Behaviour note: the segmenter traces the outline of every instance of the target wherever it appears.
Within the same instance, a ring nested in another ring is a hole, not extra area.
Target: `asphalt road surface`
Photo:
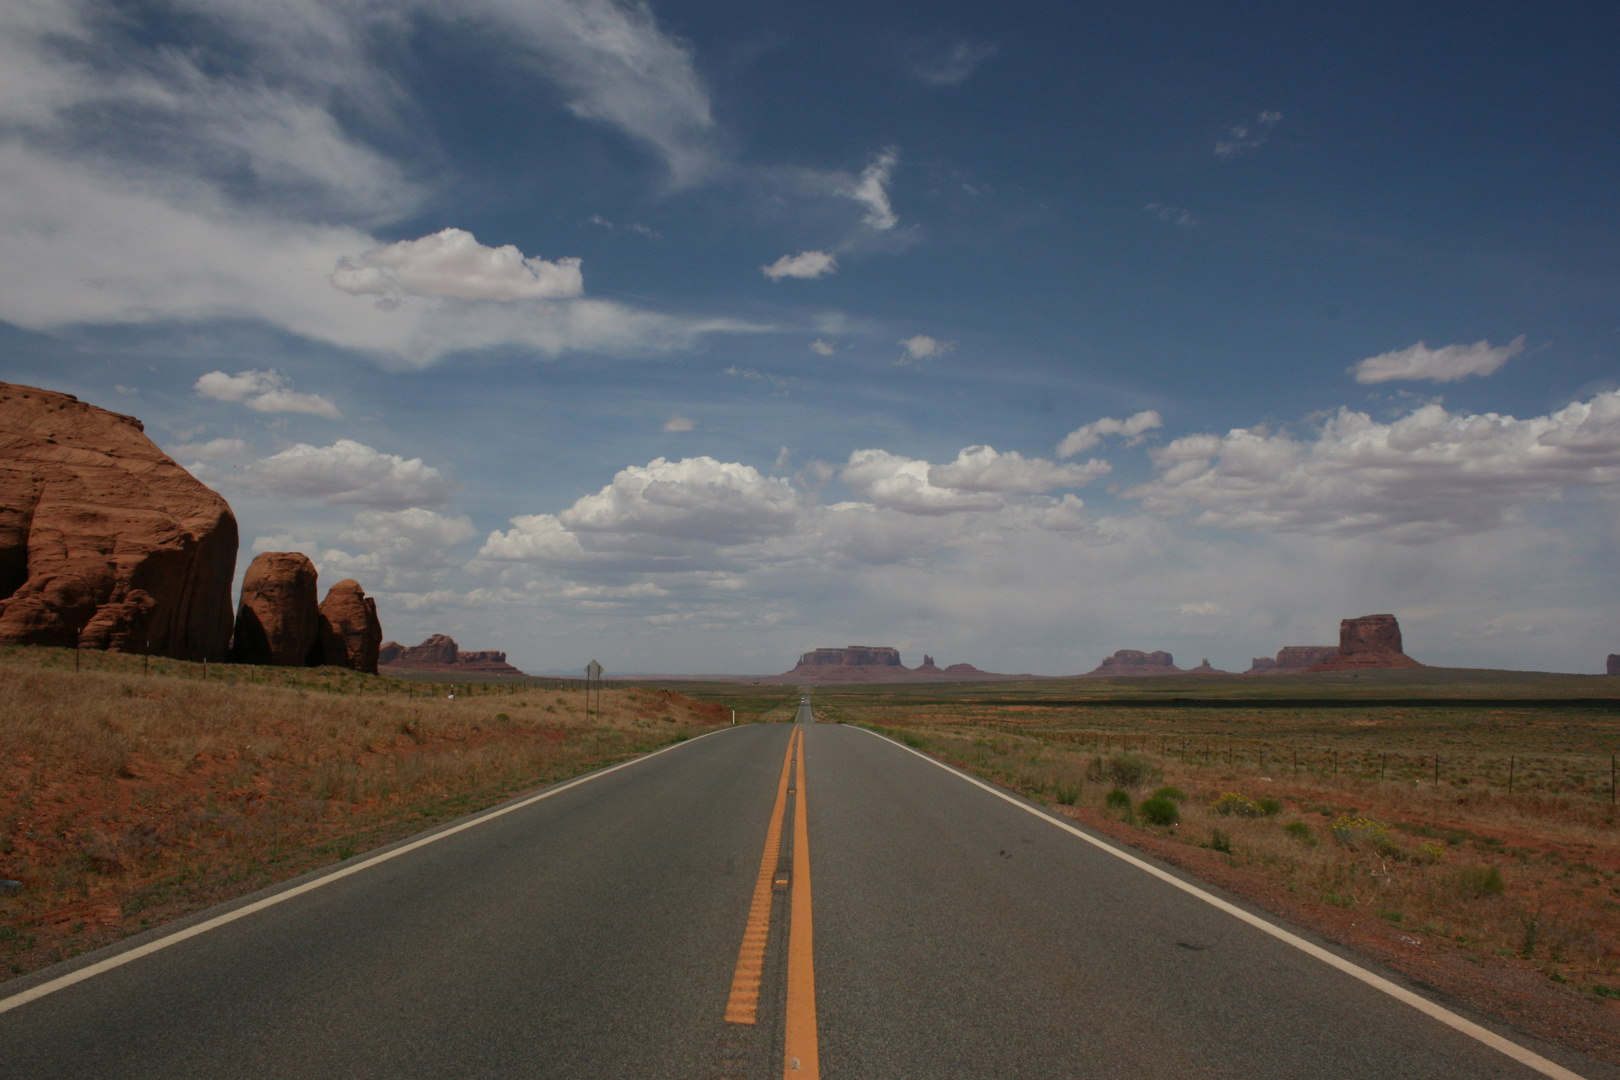
[[[1620,1071],[1467,1015],[1558,1066],[1529,1066],[943,768],[864,730],[812,723],[807,704],[795,724],[727,728],[574,785],[119,965],[116,960],[175,927],[0,985],[0,1074],[7,1077],[434,1078],[815,1077],[866,1079],[925,1077],[1529,1078],[1548,1075],[1620,1077]],[[192,927],[296,884],[187,920]],[[108,969],[66,986],[58,981],[99,963]],[[61,987],[19,1003],[18,994]]]

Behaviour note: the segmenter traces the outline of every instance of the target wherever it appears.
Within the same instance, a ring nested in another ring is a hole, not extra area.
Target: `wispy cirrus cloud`
[[[1213,153],[1222,158],[1232,158],[1259,148],[1267,143],[1273,129],[1283,120],[1283,113],[1273,110],[1259,112],[1253,121],[1246,121],[1230,126],[1223,137],[1216,140]]]
[[[918,42],[907,48],[907,69],[912,76],[925,85],[939,87],[960,85],[973,75],[979,67],[999,54],[999,46],[993,42],[959,39],[951,41],[938,41]]]
[[[1493,347],[1485,339],[1470,345],[1455,344],[1431,350],[1423,341],[1407,348],[1364,359],[1348,369],[1360,384],[1376,384],[1390,381],[1417,380],[1452,382],[1471,376],[1488,376],[1523,351],[1526,338],[1521,335],[1505,345]]]

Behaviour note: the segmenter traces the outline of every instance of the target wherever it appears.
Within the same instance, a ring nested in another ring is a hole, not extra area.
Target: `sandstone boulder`
[[[0,382],[0,643],[72,646],[142,652],[193,660],[224,659],[231,635],[230,587],[237,553],[237,524],[226,500],[191,476],[146,437],[140,420],[84,404],[71,395]]]
[[[1100,666],[1087,674],[1096,676],[1155,675],[1182,674],[1183,670],[1174,666],[1172,655],[1164,650],[1147,653],[1138,650],[1122,649],[1104,659]]]
[[[371,674],[377,674],[382,633],[374,599],[367,597],[359,583],[352,579],[345,579],[332,587],[319,609],[321,663],[345,667]]]
[[[321,661],[319,626],[320,616],[317,594],[317,572],[309,557],[297,552],[264,552],[255,557],[244,574],[231,657],[241,663],[286,666],[311,666]]]
[[[1340,645],[1334,655],[1306,669],[1309,673],[1384,668],[1419,667],[1424,666],[1404,654],[1401,633],[1395,616],[1389,613],[1342,620]]]

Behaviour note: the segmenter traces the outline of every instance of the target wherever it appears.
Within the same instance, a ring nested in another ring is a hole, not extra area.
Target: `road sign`
[[[603,669],[599,662],[593,659],[586,667],[587,676],[591,681],[600,680]]]

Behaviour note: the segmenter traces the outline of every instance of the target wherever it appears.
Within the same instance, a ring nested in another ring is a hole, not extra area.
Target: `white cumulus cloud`
[[[883,151],[865,168],[856,182],[844,193],[867,208],[863,216],[863,223],[875,230],[884,231],[893,229],[899,220],[892,208],[888,190],[894,169],[898,162],[898,152],[891,148]]]
[[[931,479],[930,472],[935,467],[925,460],[908,458],[879,449],[865,449],[854,451],[839,472],[839,478],[859,495],[879,508],[898,510],[907,514],[934,515],[976,510],[988,511],[999,508],[1003,502],[994,492],[940,486]]]
[[[1349,369],[1359,384],[1371,384],[1403,380],[1457,381],[1471,375],[1484,376],[1492,374],[1508,361],[1522,352],[1526,338],[1522,334],[1504,346],[1492,347],[1486,339],[1470,345],[1455,344],[1432,350],[1421,341],[1411,347],[1364,359]]]
[[[1106,435],[1123,435],[1132,440],[1138,440],[1147,430],[1162,427],[1162,418],[1156,410],[1145,410],[1122,420],[1106,417],[1080,427],[1067,435],[1056,447],[1056,453],[1059,458],[1068,458],[1098,445]]]
[[[536,257],[525,257],[514,244],[494,248],[479,244],[472,233],[454,227],[418,239],[402,241],[341,259],[329,279],[336,288],[355,295],[445,297],[466,301],[546,300],[576,297],[584,292],[579,258],[562,258],[552,262]]]
[[[320,447],[302,443],[252,464],[245,471],[244,482],[255,490],[285,496],[317,500],[332,505],[348,505],[400,510],[441,505],[449,500],[453,487],[438,470],[419,459],[384,453],[351,439],[339,439],[330,446]]]
[[[1606,392],[1548,415],[1519,419],[1494,413],[1451,413],[1438,404],[1427,405],[1387,425],[1344,407],[1307,439],[1256,429],[1235,429],[1224,436],[1199,435],[1182,438],[1151,452],[1158,476],[1125,492],[1154,514],[1194,514],[1193,523],[1243,531],[1348,535],[1380,534],[1397,541],[1415,542],[1488,530],[1510,519],[1521,504],[1558,499],[1568,487],[1620,491],[1620,392]]]
[[[303,413],[331,419],[341,419],[341,413],[331,401],[319,395],[292,391],[285,377],[272,369],[267,371],[249,370],[231,376],[222,371],[209,372],[200,377],[194,385],[195,392],[202,398],[243,404],[257,411],[270,413],[281,412]]]
[[[696,429],[697,425],[695,420],[689,417],[678,415],[672,415],[663,426],[663,432],[688,432]]]
[[[832,356],[836,351],[836,347],[822,339],[816,339],[809,344],[808,348],[815,353],[822,356]]]
[[[962,449],[954,462],[929,466],[928,479],[934,485],[961,491],[1036,494],[1060,488],[1082,487],[1112,470],[1108,463],[1094,458],[1083,465],[1058,465],[1043,458],[1025,458],[1015,451],[998,452],[991,446],[981,445]]]
[[[940,340],[928,335],[920,334],[898,342],[906,352],[897,363],[904,365],[942,356],[954,348],[954,342]]]
[[[837,265],[835,256],[826,252],[807,250],[795,255],[784,255],[774,262],[761,268],[763,274],[773,280],[779,280],[785,277],[807,279],[814,279],[836,271]]]

